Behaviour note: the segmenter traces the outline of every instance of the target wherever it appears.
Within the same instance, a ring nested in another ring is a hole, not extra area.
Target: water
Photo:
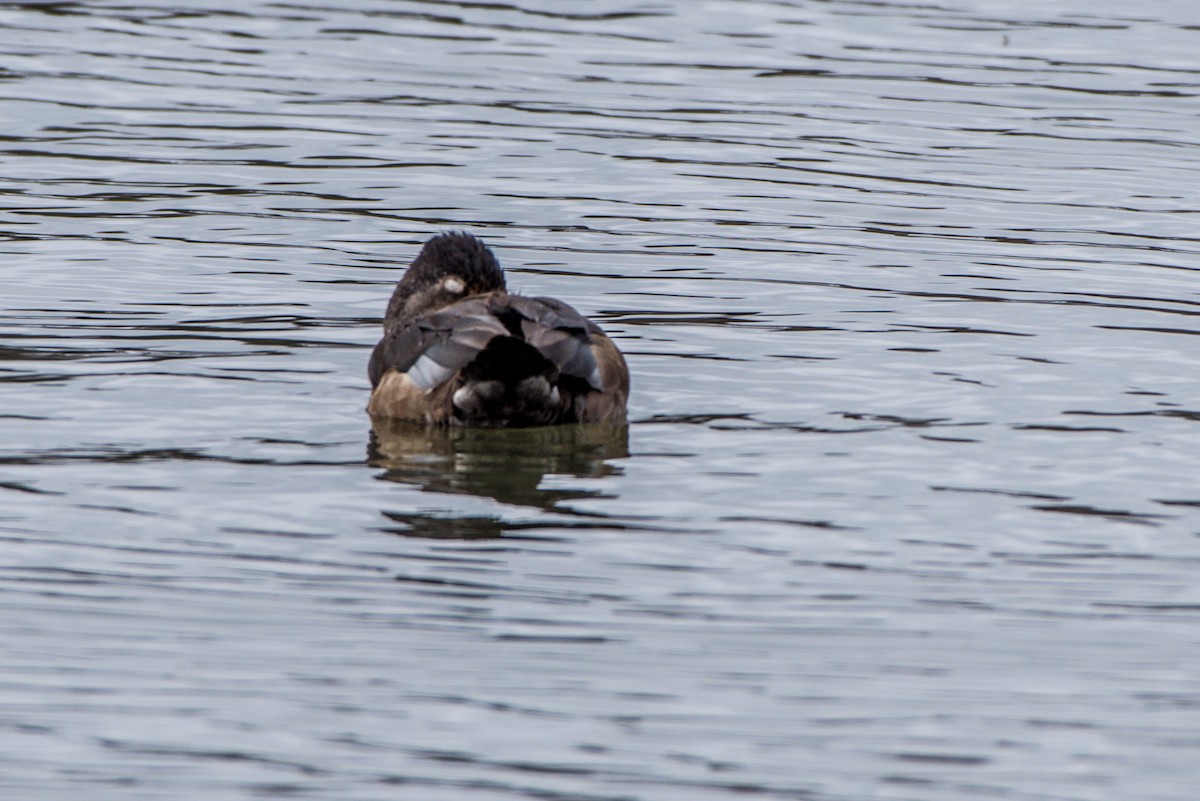
[[[1044,7],[1000,2],[438,2],[210,3],[0,4],[0,98],[5,118],[0,324],[0,796],[15,799],[432,799],[928,801],[1192,801],[1200,736],[1200,437],[1197,29],[1184,4],[1069,0]],[[521,292],[559,296],[600,321],[627,353],[634,383],[629,430],[450,433],[369,429],[365,366],[392,283],[426,237],[459,226],[487,238]]]

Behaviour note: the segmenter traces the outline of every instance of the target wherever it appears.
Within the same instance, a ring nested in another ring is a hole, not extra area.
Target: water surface
[[[23,799],[521,799],[677,801],[735,798],[938,801],[1193,801],[1200,739],[1200,434],[1197,53],[1200,28],[1179,4],[1071,0],[1033,9],[1002,2],[455,2],[0,4],[0,102],[4,112],[0,290],[0,795]],[[391,286],[424,240],[445,228],[466,228],[490,242],[521,292],[559,296],[600,321],[627,354],[635,382],[629,429],[523,432],[370,431],[365,366]]]

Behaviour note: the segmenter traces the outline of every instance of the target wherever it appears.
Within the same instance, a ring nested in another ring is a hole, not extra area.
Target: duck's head
[[[477,238],[464,232],[446,232],[429,240],[401,278],[390,300],[384,322],[385,326],[394,321],[410,319],[418,315],[435,310],[470,296],[505,289],[504,274],[494,254]]]

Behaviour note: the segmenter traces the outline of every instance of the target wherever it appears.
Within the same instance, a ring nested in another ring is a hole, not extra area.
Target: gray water
[[[1194,801],[1200,782],[1200,228],[1200,25],[1190,3],[796,0],[792,2],[441,2],[425,1],[133,3],[0,2],[0,206],[0,798],[19,800],[233,799],[659,801],[753,798],[813,801]],[[485,237],[521,292],[558,296],[599,320],[627,354],[634,382],[629,430],[456,433],[393,431],[372,445],[364,368],[390,288],[425,238],[452,227]]]

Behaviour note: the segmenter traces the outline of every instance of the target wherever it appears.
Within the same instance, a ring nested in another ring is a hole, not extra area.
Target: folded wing
[[[470,298],[388,329],[371,356],[368,375],[376,387],[391,370],[405,375],[407,383],[427,394],[449,384],[497,337],[511,337],[531,345],[558,369],[558,384],[564,392],[564,422],[592,418],[596,399],[585,397],[593,394],[614,395],[604,410],[623,409],[628,380],[623,359],[601,330],[570,306],[556,299],[515,296],[500,292]]]

